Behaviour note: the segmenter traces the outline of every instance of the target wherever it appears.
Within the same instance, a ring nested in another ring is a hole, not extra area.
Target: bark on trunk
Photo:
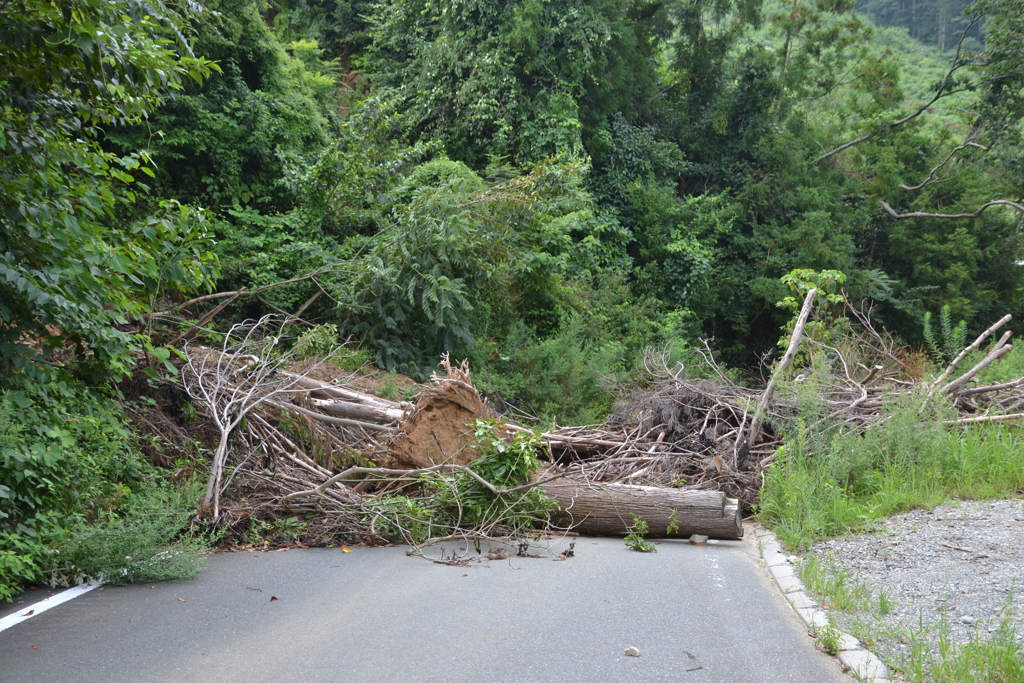
[[[556,516],[558,522],[580,533],[600,535],[624,535],[633,524],[632,513],[648,522],[648,538],[687,537],[693,534],[701,534],[720,539],[740,539],[743,533],[738,499],[728,498],[720,491],[701,490],[683,491],[675,489],[619,484],[591,484],[565,478],[542,484],[538,487],[558,503],[562,513]],[[673,521],[679,528],[669,535],[668,528]]]
[[[348,402],[312,399],[313,405],[329,414],[359,420],[382,423],[398,422],[405,414],[404,410],[393,408],[382,408],[369,405]]]
[[[301,377],[292,373],[282,372],[281,374],[295,381],[295,385],[309,390],[311,396],[315,398],[338,399],[344,401],[366,405],[379,408],[402,410],[407,407],[411,407],[412,404],[389,401],[376,396],[353,390],[349,388],[327,384],[307,377]]]

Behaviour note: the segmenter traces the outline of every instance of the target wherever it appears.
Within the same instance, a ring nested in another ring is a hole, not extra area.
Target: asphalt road
[[[0,633],[0,682],[228,681],[455,681],[492,682],[575,681],[796,682],[849,682],[835,659],[819,652],[763,568],[751,541],[722,542],[702,547],[667,540],[651,555],[628,551],[620,539],[576,539],[576,556],[568,560],[517,558],[464,567],[435,564],[405,555],[406,548],[315,549],[214,555],[198,580],[97,589]],[[629,646],[641,649],[640,658],[623,655]],[[565,539],[554,546],[557,553],[569,544]]]

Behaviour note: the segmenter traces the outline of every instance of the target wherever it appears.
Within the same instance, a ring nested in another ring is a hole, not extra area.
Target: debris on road
[[[167,442],[198,440],[215,453],[200,518],[241,538],[254,518],[269,526],[284,518],[301,516],[302,535],[290,543],[297,546],[356,540],[372,545],[402,539],[417,546],[448,539],[513,539],[511,544],[538,531],[627,534],[634,513],[647,522],[650,538],[740,538],[742,514],[756,504],[765,469],[771,465],[782,442],[779,429],[799,411],[794,382],[811,380],[806,368],[787,386],[788,362],[776,367],[764,391],[739,386],[718,366],[705,342],[698,373],[668,362],[666,354],[648,353],[645,375],[630,392],[625,390],[605,424],[554,428],[543,432],[497,419],[493,409],[473,384],[467,364],[442,360],[443,374],[435,375],[413,403],[376,396],[366,373],[348,372],[320,359],[299,361],[276,349],[276,321],[268,318],[232,329],[218,349],[186,343],[181,378],[198,421],[169,428],[170,417],[150,418],[155,409],[134,416]],[[1024,378],[999,385],[972,386],[971,379],[1010,350],[1006,332],[980,362],[957,376],[958,364],[1008,321],[1008,315],[989,328],[934,380],[923,383],[900,359],[892,339],[875,331],[866,315],[850,309],[863,331],[856,341],[860,363],[849,362],[835,348],[829,371],[812,379],[832,418],[863,428],[883,419],[882,397],[916,392],[936,402],[943,395],[960,411],[953,425],[1023,417],[1009,411],[1024,403]],[[804,339],[797,324],[784,360],[793,362]],[[799,323],[814,299],[809,293]]]

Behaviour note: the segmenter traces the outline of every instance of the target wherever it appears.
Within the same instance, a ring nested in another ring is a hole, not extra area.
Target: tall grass
[[[940,406],[921,414],[919,399],[903,399],[889,403],[883,412],[887,420],[863,431],[841,424],[819,422],[812,427],[813,412],[803,410],[790,428],[785,446],[778,451],[776,463],[767,472],[758,516],[789,547],[804,548],[819,539],[859,530],[882,518],[916,507],[929,507],[951,498],[1017,497],[1024,494],[1024,445],[1019,428],[1006,425],[981,425],[957,431],[941,424],[950,415]]]

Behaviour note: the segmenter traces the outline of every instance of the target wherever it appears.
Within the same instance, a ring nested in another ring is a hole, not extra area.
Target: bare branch
[[[751,420],[749,431],[744,437],[741,430],[736,440],[737,448],[737,467],[743,470],[752,443],[756,442],[760,435],[762,418],[774,393],[775,387],[779,379],[785,372],[794,359],[803,337],[803,331],[812,310],[818,291],[812,288],[807,294],[801,310],[794,327],[789,346],[780,363],[773,374],[763,394]]]
[[[959,91],[946,90],[950,80],[955,72],[965,65],[961,60],[962,48],[963,43],[969,31],[979,18],[975,16],[964,30],[958,42],[956,52],[950,68],[943,78],[933,98],[910,114],[898,120],[841,145],[815,159],[813,163],[818,163],[856,145],[871,139],[882,133],[907,123],[926,111],[941,98]]]
[[[173,311],[180,311],[195,304],[229,297],[236,298],[243,295],[250,296],[257,296],[266,291],[279,287],[315,279],[320,275],[331,272],[352,272],[344,270],[341,266],[349,265],[353,262],[347,261],[329,264],[301,276],[265,285],[249,290],[244,289],[235,291],[215,293],[194,298],[176,306]],[[155,316],[167,315],[170,311],[152,314]]]
[[[184,387],[189,396],[201,403],[219,433],[219,442],[215,450],[203,502],[203,511],[211,512],[214,519],[218,517],[222,473],[229,453],[231,435],[253,409],[277,396],[309,391],[298,381],[318,367],[314,364],[303,374],[280,373],[279,368],[289,355],[281,352],[279,344],[282,328],[290,319],[269,314],[256,321],[250,320],[234,325],[226,335],[220,350],[185,345],[186,363],[181,374]]]
[[[894,209],[886,201],[880,201],[880,205],[894,218],[898,219],[919,218],[967,219],[973,218],[977,218],[987,209],[993,206],[1008,206],[1024,214],[1024,205],[1010,200],[999,199],[987,202],[974,212],[964,213],[949,214],[929,212],[919,212],[899,213]]]
[[[940,181],[935,180],[936,173],[944,167],[952,158],[957,152],[969,147],[974,147],[987,151],[991,148],[972,141],[967,141],[960,145],[954,148],[940,164],[931,169],[926,179],[919,184],[914,186],[908,186],[900,183],[899,187],[904,190],[912,191],[921,189],[931,183]]]

